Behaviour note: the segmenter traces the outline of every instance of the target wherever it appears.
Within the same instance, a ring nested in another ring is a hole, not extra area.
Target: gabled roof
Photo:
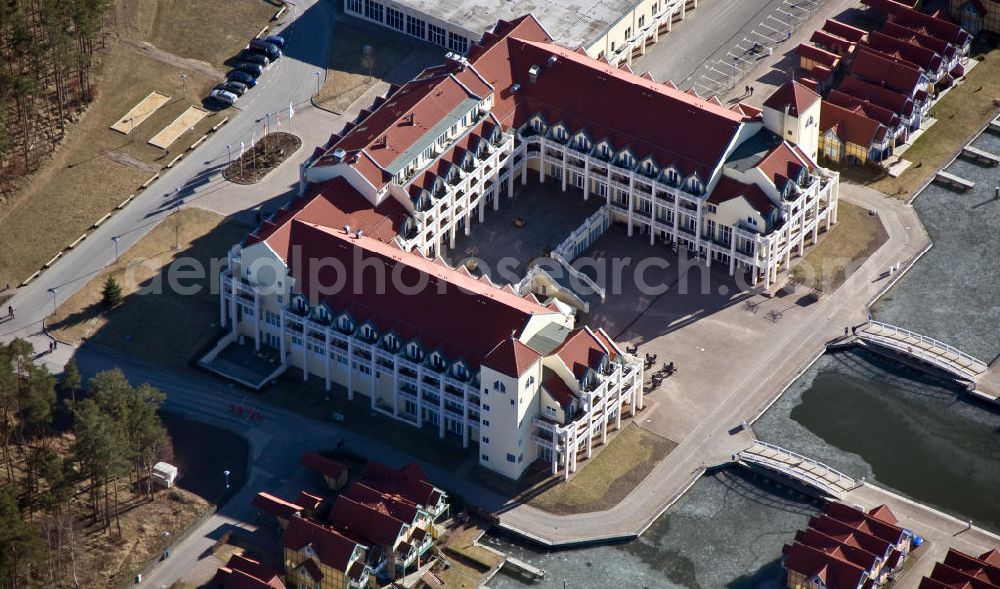
[[[853,143],[869,149],[874,145],[882,143],[888,133],[884,125],[864,115],[861,108],[848,109],[824,100],[822,106],[821,112],[820,133],[826,133],[832,129],[840,141]]]
[[[870,36],[866,47],[894,58],[903,60],[928,72],[937,72],[942,66],[942,59],[940,55],[933,51],[915,44],[909,43],[878,32],[873,32]]]
[[[925,577],[919,585],[919,589],[1000,589],[1000,586],[994,584],[943,563],[936,563],[930,577]]]
[[[914,103],[911,98],[898,92],[865,81],[855,77],[848,76],[844,78],[838,90],[855,98],[866,101],[887,109],[903,117],[910,117],[913,113]]]
[[[894,548],[894,544],[865,531],[859,530],[845,523],[826,515],[812,517],[809,522],[809,527],[834,538],[846,544],[859,547],[878,555],[884,555],[888,557]]]
[[[750,206],[754,210],[766,218],[776,206],[767,195],[755,184],[744,184],[728,176],[722,176],[709,197],[708,202],[717,205],[742,197]]]
[[[816,577],[821,580],[827,589],[859,589],[867,577],[865,569],[836,556],[797,542],[791,545],[785,545],[783,549],[784,558],[783,563],[788,570],[797,572],[803,575],[808,579]]]
[[[901,41],[917,45],[933,51],[941,55],[944,59],[951,60],[955,55],[957,50],[955,46],[942,39],[931,36],[892,22],[886,22],[879,32],[884,35],[892,37]]]
[[[784,83],[764,102],[762,106],[783,112],[786,106],[788,107],[788,114],[796,118],[820,99],[818,94],[797,81],[792,80]]]
[[[784,141],[774,147],[755,165],[771,182],[780,191],[789,179],[796,179],[803,168],[810,173],[816,166],[793,146]]]
[[[398,469],[394,469],[386,465],[369,460],[364,469],[360,481],[371,488],[390,495],[398,495],[420,506],[427,508],[435,508],[443,496],[443,492],[431,483],[426,473],[415,462]]]
[[[420,339],[426,347],[447,346],[453,359],[462,356],[472,365],[476,365],[501,340],[521,331],[533,314],[553,314],[550,309],[480,281],[468,275],[413,253],[403,252],[390,245],[366,236],[345,235],[344,231],[294,220],[291,225],[288,243],[295,245],[280,253],[297,283],[297,289],[313,304],[324,301],[335,314],[346,310],[359,324],[370,320],[382,331],[394,330],[406,339]],[[314,260],[325,260],[329,263],[310,269]],[[489,321],[475,321],[474,318],[489,317]]]
[[[282,519],[289,519],[296,515],[301,514],[304,508],[301,506],[284,500],[280,498],[265,492],[259,492],[252,501],[252,505],[259,509]]]
[[[600,367],[601,360],[609,354],[602,343],[588,328],[584,327],[571,332],[561,346],[553,352],[561,359],[577,379],[584,377],[588,369],[596,369]]]
[[[850,562],[862,568],[871,573],[881,561],[882,557],[864,549],[838,540],[811,528],[796,533],[795,539],[797,543],[803,544]]]
[[[912,7],[893,0],[862,0],[862,4],[884,11],[890,15],[890,20],[898,24],[944,40],[959,47],[969,43],[971,39],[969,33],[956,24],[942,18],[938,18],[921,12]]]
[[[795,51],[798,56],[805,58],[823,65],[833,70],[839,66],[841,60],[840,56],[836,54],[807,43],[802,43],[796,47]]]
[[[305,511],[313,511],[317,509],[323,501],[323,498],[317,495],[308,492],[301,489],[295,501],[295,504],[302,507]]]
[[[566,409],[576,398],[571,389],[555,371],[546,369],[542,383],[542,386],[548,393],[562,408]]]
[[[347,467],[340,463],[315,452],[304,452],[299,462],[308,470],[312,471],[331,478],[338,478],[347,471]]]
[[[883,124],[891,128],[897,128],[901,123],[899,116],[890,110],[877,105],[869,101],[860,99],[846,94],[834,88],[827,96],[826,100],[832,103],[850,110],[856,110],[860,108],[862,113],[866,116]]]
[[[326,182],[310,185],[305,195],[293,202],[292,206],[281,210],[272,221],[266,221],[245,239],[245,246],[266,240],[271,249],[285,256],[289,247],[290,232],[293,220],[335,228],[351,227],[352,231],[361,230],[369,237],[389,244],[400,230],[407,213],[401,204],[393,198],[387,198],[375,208],[341,176]]]
[[[413,525],[419,513],[419,508],[415,503],[399,495],[381,492],[361,482],[354,482],[346,493],[347,497],[368,507],[387,514],[399,520]]]
[[[541,358],[540,354],[512,336],[503,340],[487,354],[481,363],[505,375],[516,379]]]
[[[823,30],[816,30],[810,38],[810,42],[821,46],[842,56],[852,53],[857,43]]]
[[[966,554],[960,551],[950,548],[943,562],[946,565],[962,572],[970,576],[989,583],[993,585],[1000,586],[1000,567],[975,557]]]
[[[347,537],[333,529],[300,517],[291,518],[283,536],[283,547],[298,551],[309,545],[323,564],[339,571],[346,571],[349,563],[356,550],[361,544]]]
[[[880,517],[876,517],[852,506],[840,503],[832,502],[824,505],[824,514],[857,529],[871,534],[895,545],[902,541],[906,533],[901,527],[889,522],[884,513],[880,513]]]
[[[833,19],[827,19],[823,25],[822,30],[852,42],[858,43],[865,39],[867,34],[864,30],[841,22]]]
[[[339,495],[334,502],[327,521],[337,530],[347,536],[358,539],[370,545],[380,546],[388,550],[393,549],[407,528],[407,523],[400,520],[384,512],[353,500],[345,495]]]
[[[239,554],[234,554],[227,563],[216,572],[215,581],[223,589],[285,589],[285,585],[282,581],[279,572],[255,560]]]

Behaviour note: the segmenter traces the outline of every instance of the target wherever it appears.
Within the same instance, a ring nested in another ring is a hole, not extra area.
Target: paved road
[[[78,246],[26,287],[17,290],[11,303],[17,311],[14,320],[0,324],[0,339],[8,339],[16,335],[34,335],[40,332],[42,319],[52,312],[53,288],[57,302],[65,300],[114,258],[115,250],[111,237],[119,237],[119,247],[122,252],[135,243],[176,207],[213,199],[227,186],[227,191],[254,194],[260,202],[275,194],[273,184],[246,190],[221,181],[221,170],[227,162],[227,143],[237,151],[241,140],[249,144],[252,133],[260,128],[259,121],[268,113],[280,112],[283,119],[287,116],[289,100],[308,112],[309,99],[316,88],[318,71],[324,76],[329,54],[332,10],[329,0],[301,0],[292,6],[275,30],[288,36],[286,52],[262,77],[259,85],[241,98],[228,123],[142,193],[127,207],[113,216]],[[298,114],[290,124],[313,130]],[[297,176],[295,165],[289,162],[284,166]],[[44,349],[47,344],[37,339],[35,348]],[[248,199],[241,208],[247,208],[256,202]],[[309,115],[317,117],[324,113]]]

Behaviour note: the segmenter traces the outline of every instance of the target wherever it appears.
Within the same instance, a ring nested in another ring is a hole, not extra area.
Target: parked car
[[[274,45],[283,50],[285,47],[286,41],[284,37],[277,35],[271,35],[262,40]]]
[[[257,82],[256,78],[250,74],[246,72],[238,70],[233,70],[228,73],[227,77],[230,82],[234,81],[242,84],[249,88],[253,88]]]
[[[258,64],[246,62],[239,62],[234,66],[236,70],[245,72],[251,75],[256,78],[260,76],[264,71],[264,67]]]
[[[247,48],[251,51],[262,53],[268,56],[271,60],[275,60],[281,57],[282,53],[278,46],[263,40],[257,39],[253,39],[249,44]]]
[[[270,60],[265,54],[253,52],[249,50],[245,50],[240,54],[238,58],[243,61],[260,65],[265,66],[265,67],[270,64]]]
[[[238,97],[234,94],[225,90],[219,89],[218,88],[211,91],[210,97],[221,103],[228,105],[234,104]]]
[[[248,90],[248,86],[240,81],[230,80],[217,86],[216,88],[229,92],[237,96],[241,96]]]

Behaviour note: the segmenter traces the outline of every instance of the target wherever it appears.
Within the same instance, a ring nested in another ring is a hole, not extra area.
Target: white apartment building
[[[537,459],[566,476],[620,425],[623,414],[642,410],[642,362],[621,350],[603,331],[576,327],[572,306],[473,275],[464,267],[451,268],[439,257],[445,242],[453,247],[458,230],[466,234],[530,175],[582,189],[583,198],[601,198],[606,204],[557,253],[575,257],[613,221],[626,225],[630,234],[682,247],[770,286],[785,267],[836,220],[838,178],[815,164],[819,96],[795,83],[786,84],[761,110],[744,105],[725,107],[553,44],[538,23],[531,16],[500,23],[463,57],[455,56],[380,97],[302,167],[301,195],[230,251],[220,296],[220,322],[230,330],[213,353],[238,340],[275,354],[278,374],[292,366],[330,388],[343,387],[348,398],[363,397],[373,412],[477,446],[481,465],[515,479]]]

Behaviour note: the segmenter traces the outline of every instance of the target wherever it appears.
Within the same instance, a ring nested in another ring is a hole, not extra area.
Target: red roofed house
[[[285,589],[285,585],[278,571],[274,570],[258,561],[252,559],[240,554],[234,554],[230,559],[227,564],[220,568],[215,575],[214,582],[221,589]]]
[[[390,88],[303,166],[300,196],[262,223],[230,253],[220,295],[220,320],[231,329],[215,350],[242,337],[281,363],[274,375],[290,367],[368,402],[371,411],[475,445],[481,466],[515,479],[536,459],[569,470],[628,413],[643,409],[641,360],[618,352],[607,334],[588,335],[610,360],[586,376],[560,370],[564,360],[554,353],[575,330],[573,309],[522,279],[516,286],[496,284],[439,260],[442,248],[454,246],[457,232],[467,234],[532,174],[564,191],[570,185],[603,202],[599,230],[587,233],[587,246],[613,221],[655,244],[688,248],[708,264],[721,263],[769,287],[805,246],[836,221],[839,176],[816,165],[817,95],[792,83],[771,110],[731,109],[554,44],[531,15],[499,23],[463,56],[451,54],[443,65],[427,69],[405,85]]]
[[[395,469],[380,463],[369,461],[366,465],[359,480],[364,485],[386,495],[399,497],[415,505],[429,514],[434,522],[448,511],[447,496],[444,491],[434,486],[429,480],[428,476],[418,464],[412,463],[399,469]]]
[[[366,563],[368,547],[357,540],[350,538],[330,527],[299,517],[292,517],[284,533],[282,541],[286,579],[290,587],[309,587],[358,589],[367,588],[375,573]]]
[[[822,105],[820,131],[820,149],[823,156],[831,161],[848,165],[864,164],[869,161],[881,161],[891,154],[891,136],[887,127],[865,115],[862,106],[846,108],[825,100]]]
[[[336,530],[345,536],[356,540],[368,546],[367,562],[376,575],[381,576],[383,572],[390,579],[397,579],[410,567],[419,568],[421,558],[433,544],[431,536],[422,531],[415,536],[416,529],[409,524],[373,506],[355,501],[344,495],[336,497],[327,521]]]
[[[320,474],[331,489],[336,490],[343,488],[347,484],[349,475],[348,470],[344,465],[315,452],[304,452],[301,458],[300,462],[306,469]]]
[[[287,527],[289,521],[292,517],[302,515],[305,508],[297,504],[286,501],[280,498],[265,492],[259,492],[252,501],[252,505],[263,512],[266,512],[276,517],[279,523],[283,529]]]
[[[968,54],[972,39],[972,34],[949,20],[924,13],[916,9],[911,5],[903,4],[894,0],[862,0],[862,3],[886,15],[889,22],[906,27],[923,34],[943,40],[956,47],[961,55]]]
[[[929,577],[923,577],[918,589],[994,589],[1000,586],[1000,553],[995,549],[982,554],[978,558],[967,555],[951,547],[943,562],[937,563]]]

